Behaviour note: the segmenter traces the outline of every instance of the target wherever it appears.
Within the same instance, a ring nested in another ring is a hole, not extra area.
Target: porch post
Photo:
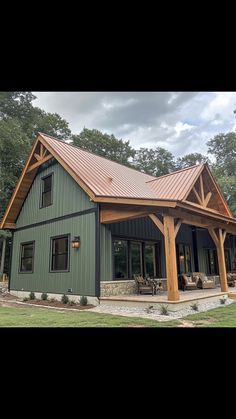
[[[164,230],[165,250],[166,268],[167,280],[168,300],[177,301],[179,300],[178,282],[177,275],[176,253],[175,240],[175,230],[174,219],[172,216],[163,214],[163,218]]]
[[[220,275],[221,291],[223,292],[227,292],[228,290],[227,278],[225,261],[224,248],[224,240],[221,227],[220,229],[219,227],[218,239],[217,254],[218,258],[219,270]]]

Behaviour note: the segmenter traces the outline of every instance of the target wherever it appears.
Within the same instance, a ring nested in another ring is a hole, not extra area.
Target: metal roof
[[[148,182],[147,185],[150,189],[155,195],[159,199],[176,200],[180,201],[185,199],[190,190],[203,169],[205,165],[202,164],[194,166],[157,178],[154,180]]]
[[[172,200],[183,200],[190,189],[203,169],[203,164],[190,167],[158,178],[127,167],[115,162],[89,152],[45,134],[40,133],[40,135],[49,145],[69,166],[73,171],[92,191],[97,196],[126,198]]]

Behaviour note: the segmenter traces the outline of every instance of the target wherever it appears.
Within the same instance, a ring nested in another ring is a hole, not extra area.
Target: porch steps
[[[236,292],[228,292],[228,297],[232,299],[236,299]]]

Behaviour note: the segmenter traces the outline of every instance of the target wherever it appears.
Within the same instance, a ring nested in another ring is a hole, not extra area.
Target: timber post
[[[164,214],[163,216],[164,232],[165,250],[166,268],[167,280],[168,300],[174,301],[178,301],[179,299],[178,283],[177,274],[176,252],[175,239],[175,228],[174,219],[172,216]]]

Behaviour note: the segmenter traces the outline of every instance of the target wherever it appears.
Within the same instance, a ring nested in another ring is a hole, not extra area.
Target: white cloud
[[[236,107],[236,92],[36,92],[37,100],[33,103],[49,112],[57,112],[68,121],[73,133],[78,133],[85,127],[98,129],[109,134],[113,133],[116,137],[125,140],[130,140],[131,145],[135,148],[144,147],[150,147],[154,148],[158,146],[164,147],[170,151],[177,157],[192,152],[207,153],[207,147],[206,142],[220,132],[228,132],[236,129],[236,121],[233,112]]]

